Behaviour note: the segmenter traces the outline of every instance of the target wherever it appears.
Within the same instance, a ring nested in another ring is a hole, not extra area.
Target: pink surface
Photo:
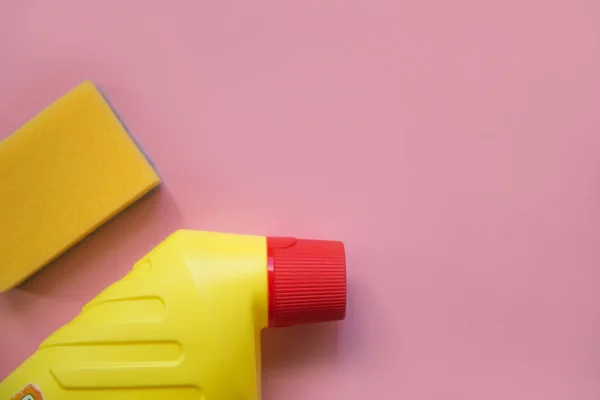
[[[5,1],[0,7],[0,131],[3,138],[81,80],[92,79],[104,91],[165,180],[164,187],[104,227],[16,290],[0,296],[0,379],[33,352],[41,339],[69,320],[102,288],[124,275],[137,259],[177,227],[345,240],[348,252],[349,306],[345,323],[271,331],[264,334],[264,399],[404,399],[595,399],[600,396],[600,2],[591,0],[423,1],[261,1],[166,2],[162,1]]]

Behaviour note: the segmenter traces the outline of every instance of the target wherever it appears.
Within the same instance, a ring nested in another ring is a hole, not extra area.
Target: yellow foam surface
[[[124,208],[161,183],[159,177],[124,128],[103,97],[91,82],[85,82],[48,107],[18,130],[0,143],[0,292],[18,284]]]

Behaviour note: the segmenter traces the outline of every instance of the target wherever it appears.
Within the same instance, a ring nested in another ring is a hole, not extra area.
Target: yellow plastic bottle
[[[342,242],[274,238],[193,231],[177,231],[135,264],[129,275],[109,287],[83,308],[80,315],[46,339],[35,353],[0,384],[0,400],[98,400],[102,399],[125,400],[137,399],[152,400],[260,400],[260,332],[263,328],[344,319],[346,306],[346,281],[344,248]]]

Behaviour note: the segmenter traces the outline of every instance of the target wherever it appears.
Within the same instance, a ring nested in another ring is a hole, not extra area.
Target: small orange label
[[[29,384],[20,392],[11,398],[11,400],[43,400],[43,398],[40,391],[34,386],[30,384]]]

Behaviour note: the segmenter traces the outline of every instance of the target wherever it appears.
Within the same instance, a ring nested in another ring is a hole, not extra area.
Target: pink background
[[[72,318],[102,288],[123,276],[138,258],[178,227],[260,234],[280,234],[344,240],[347,246],[349,289],[348,319],[343,323],[270,331],[264,334],[264,399],[404,399],[600,399],[600,23],[600,3],[596,0],[279,1],[4,1],[0,7],[0,137],[5,137],[46,105],[85,79],[93,80],[109,98],[164,179],[165,186],[105,226],[20,287],[0,297],[0,378],[4,377],[35,350],[41,339]]]

